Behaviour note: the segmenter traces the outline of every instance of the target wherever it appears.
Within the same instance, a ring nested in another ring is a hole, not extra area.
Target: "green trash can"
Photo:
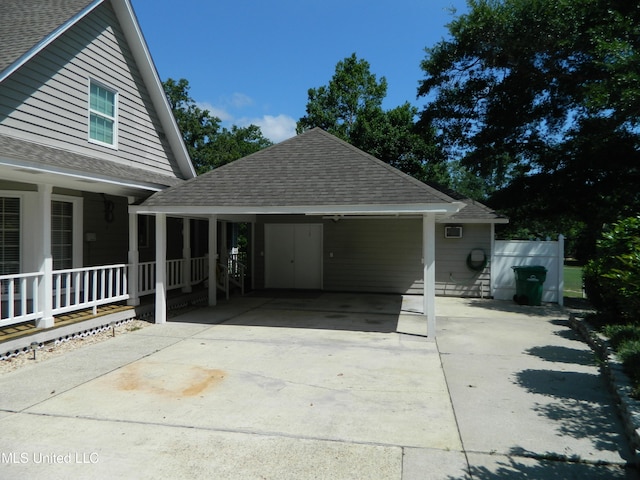
[[[516,277],[516,293],[514,296],[514,301],[521,305],[540,306],[542,301],[543,284],[546,279],[547,269],[543,266],[512,266]]]

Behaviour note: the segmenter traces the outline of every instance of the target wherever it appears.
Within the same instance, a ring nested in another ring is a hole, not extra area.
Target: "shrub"
[[[596,309],[610,318],[623,322],[640,322],[640,217],[630,217],[614,224],[603,232],[601,239],[597,242],[596,257],[587,263],[583,272],[586,293],[589,299]]]

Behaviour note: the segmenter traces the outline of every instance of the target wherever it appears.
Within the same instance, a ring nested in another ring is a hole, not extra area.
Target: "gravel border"
[[[105,341],[121,335],[153,325],[148,321],[133,318],[131,319],[116,322],[114,326],[109,325],[105,325],[73,334],[58,338],[52,341],[39,344],[35,351],[35,360],[34,357],[34,351],[29,348],[24,348],[12,353],[8,357],[4,356],[0,358],[0,375],[10,372],[25,366],[38,364],[51,358],[56,357],[85,346]]]
[[[640,401],[631,397],[632,389],[631,381],[625,372],[622,364],[611,347],[607,338],[591,327],[585,319],[571,313],[569,319],[571,327],[579,333],[595,352],[601,362],[601,369],[605,375],[615,399],[619,413],[622,418],[625,430],[636,454],[636,463],[640,463],[640,410]]]

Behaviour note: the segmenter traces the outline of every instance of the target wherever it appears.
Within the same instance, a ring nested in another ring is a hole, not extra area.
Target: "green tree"
[[[164,89],[191,159],[198,174],[200,174],[255,152],[273,143],[263,136],[259,127],[252,125],[245,127],[233,126],[229,129],[220,127],[220,119],[211,115],[208,110],[201,109],[189,95],[189,84],[186,79],[174,80],[170,78],[163,82]]]
[[[640,177],[639,131],[640,108],[640,4],[622,0],[468,0],[469,12],[454,19],[449,25],[450,38],[428,49],[421,65],[426,75],[419,88],[419,96],[431,98],[421,113],[421,121],[438,129],[440,142],[448,154],[479,175],[493,188],[498,190],[491,203],[496,208],[506,207],[515,229],[536,223],[545,230],[558,229],[558,221],[571,225],[584,224],[583,238],[590,237],[591,250],[603,223],[638,210],[640,203],[636,186]]]
[[[414,123],[418,113],[417,108],[407,103],[387,111],[383,110],[382,104],[387,92],[387,82],[383,76],[378,80],[375,74],[371,73],[369,64],[366,60],[358,59],[355,53],[336,64],[335,72],[328,85],[309,89],[306,113],[297,123],[298,134],[315,127],[319,127],[403,171],[423,181],[429,179],[442,183],[449,183],[448,173],[441,163],[442,157],[433,140],[433,133],[430,129],[419,130]]]

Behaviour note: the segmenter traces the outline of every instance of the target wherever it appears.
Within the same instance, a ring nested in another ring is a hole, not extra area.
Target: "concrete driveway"
[[[562,311],[542,307],[522,313],[505,302],[438,299],[439,333],[437,344],[422,336],[425,327],[419,315],[420,298],[379,295],[303,294],[292,297],[249,297],[181,315],[166,325],[153,326],[0,376],[0,478],[153,478],[296,479],[633,478],[622,466],[631,455],[611,401],[588,347],[572,335]]]

